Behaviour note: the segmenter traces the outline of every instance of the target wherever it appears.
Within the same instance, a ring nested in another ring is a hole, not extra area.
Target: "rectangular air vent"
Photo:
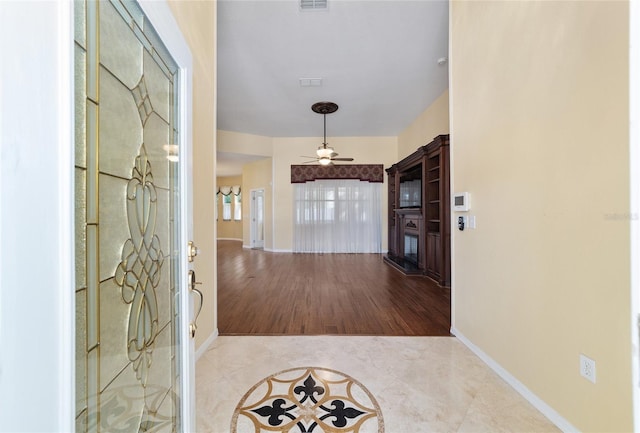
[[[327,4],[327,0],[300,0],[300,8],[302,11],[315,10],[326,10],[328,5]]]
[[[322,85],[322,78],[300,78],[299,81],[301,87],[321,87]]]

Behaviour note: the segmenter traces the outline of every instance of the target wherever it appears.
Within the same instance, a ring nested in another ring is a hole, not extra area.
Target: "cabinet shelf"
[[[389,229],[388,256],[385,260],[388,264],[390,259],[404,260],[407,254],[415,260],[415,272],[425,275],[433,279],[442,286],[450,286],[450,213],[449,168],[449,135],[439,135],[430,143],[421,147],[413,153],[386,170],[389,176],[389,185],[395,185],[388,190]],[[419,166],[422,168],[421,187],[422,196],[421,206],[411,209],[399,209],[400,196],[397,190],[397,185],[401,177],[406,177]],[[406,234],[417,236],[417,240],[411,240],[408,248]],[[414,221],[415,227],[406,228],[407,219]],[[413,256],[413,242],[417,242],[417,257]]]

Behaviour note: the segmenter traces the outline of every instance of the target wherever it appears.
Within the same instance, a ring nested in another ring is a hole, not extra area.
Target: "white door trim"
[[[262,196],[262,204],[263,226],[263,234],[264,232],[264,218],[265,214],[264,211],[265,207],[264,204],[265,188],[256,188],[250,190],[250,243],[249,248],[264,248],[264,236],[262,240],[262,245],[258,246],[255,245],[256,237],[256,226],[255,219],[256,211],[255,198],[255,194],[259,192]]]

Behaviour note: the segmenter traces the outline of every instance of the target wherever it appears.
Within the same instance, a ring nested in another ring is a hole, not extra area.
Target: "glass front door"
[[[88,1],[74,2],[75,28],[76,220],[76,431],[81,432],[171,432],[181,430],[181,345],[190,343],[181,340],[179,307],[181,224],[185,224],[180,215],[179,146],[178,83],[179,69],[140,7],[132,1]]]

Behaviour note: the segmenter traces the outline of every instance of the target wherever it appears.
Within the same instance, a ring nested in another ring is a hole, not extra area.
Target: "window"
[[[241,192],[238,192],[238,194],[234,194],[234,220],[239,221],[241,220],[242,213],[241,202]]]
[[[294,185],[294,252],[359,253],[380,253],[382,233],[381,214],[381,184],[351,180],[318,180]]]
[[[242,213],[241,204],[241,188],[238,184],[233,186],[219,186],[216,198],[216,220],[218,219],[217,215],[218,205],[218,196],[222,195],[222,207],[223,221],[232,221],[232,202],[233,204],[233,220],[240,221]]]
[[[228,195],[223,195],[223,221],[227,221],[231,220],[231,196],[230,194]]]

